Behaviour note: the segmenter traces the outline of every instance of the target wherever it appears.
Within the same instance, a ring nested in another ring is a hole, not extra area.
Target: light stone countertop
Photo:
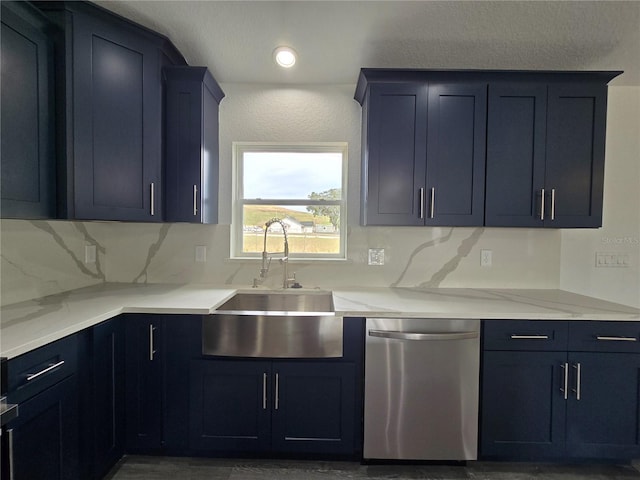
[[[188,314],[209,314],[239,291],[262,292],[266,291],[227,286],[219,287],[210,285],[122,284],[104,284],[5,306],[0,309],[0,356],[12,358],[111,318],[123,313]],[[438,318],[602,320],[640,321],[640,310],[630,307],[558,290],[475,289],[459,288],[425,289],[395,288],[340,288],[333,291],[335,313],[343,316]]]

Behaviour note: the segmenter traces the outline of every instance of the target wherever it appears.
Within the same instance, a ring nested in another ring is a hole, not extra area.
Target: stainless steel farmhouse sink
[[[220,356],[278,358],[322,358],[343,357],[343,318],[335,315],[331,293],[304,293],[270,292],[268,293],[239,293],[219,307],[215,313],[203,317],[203,354]]]
[[[279,314],[294,315],[313,313],[328,313],[333,314],[334,309],[331,293],[324,292],[320,293],[285,293],[276,292],[272,293],[241,293],[237,294],[218,308],[218,312],[226,311],[241,312],[279,312]]]

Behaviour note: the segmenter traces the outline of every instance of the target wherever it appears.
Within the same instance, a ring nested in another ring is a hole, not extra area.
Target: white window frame
[[[348,144],[344,142],[283,143],[275,142],[233,142],[232,172],[233,183],[232,222],[231,229],[230,258],[235,259],[261,258],[261,252],[242,252],[243,230],[243,205],[277,205],[290,206],[307,205],[330,205],[334,204],[340,206],[339,241],[341,250],[335,254],[326,253],[310,254],[290,252],[290,259],[294,261],[299,260],[347,260],[347,184]],[[275,198],[263,199],[243,199],[243,156],[245,152],[291,152],[314,153],[342,153],[341,199],[336,201],[326,200],[296,199],[279,199]]]

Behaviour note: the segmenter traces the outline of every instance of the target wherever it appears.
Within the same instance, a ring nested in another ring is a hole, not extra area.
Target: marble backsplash
[[[259,272],[260,260],[229,260],[229,225],[149,224],[134,223],[1,220],[1,300],[3,305],[104,282],[147,283],[198,283],[249,287]],[[559,288],[561,236],[559,231],[529,229],[374,227],[350,226],[348,232],[348,259],[343,261],[290,262],[290,271],[295,271],[299,282],[306,287],[330,288],[352,286],[368,286],[502,288]],[[368,248],[385,248],[385,266],[367,266]],[[282,267],[274,261],[264,285],[278,289],[282,278]],[[480,252],[483,248],[493,250],[493,266],[480,267]],[[84,245],[96,245],[97,262],[84,263]],[[207,262],[195,262],[195,246],[207,247]]]

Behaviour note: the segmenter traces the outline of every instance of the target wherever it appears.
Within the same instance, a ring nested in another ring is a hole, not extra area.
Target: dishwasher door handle
[[[438,341],[471,339],[479,337],[479,332],[474,331],[464,332],[438,333],[427,333],[409,332],[397,331],[375,330],[369,330],[369,336],[376,337],[400,340]]]

